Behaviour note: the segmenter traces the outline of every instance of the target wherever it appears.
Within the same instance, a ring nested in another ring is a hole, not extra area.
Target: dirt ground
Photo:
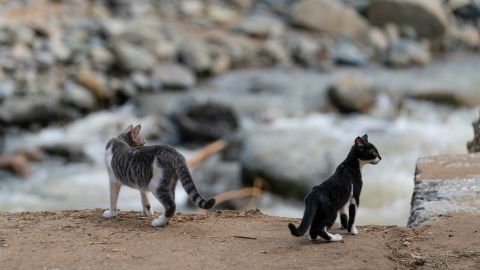
[[[434,223],[415,229],[392,226],[361,226],[357,236],[346,235],[344,231],[332,230],[344,236],[344,242],[328,243],[324,241],[310,242],[306,236],[297,238],[290,235],[287,224],[292,221],[298,224],[298,220],[264,215],[254,210],[244,212],[228,211],[204,215],[178,214],[166,228],[154,228],[150,226],[150,218],[146,218],[135,212],[121,212],[117,218],[107,220],[101,217],[102,209],[91,210],[48,212],[0,213],[0,269],[250,269],[440,269],[480,269],[480,217],[469,214],[459,214],[442,216]]]

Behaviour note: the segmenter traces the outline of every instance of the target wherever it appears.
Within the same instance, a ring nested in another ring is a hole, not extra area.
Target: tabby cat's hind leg
[[[143,214],[147,216],[151,216],[152,215],[151,206],[149,202],[148,195],[149,194],[145,191],[141,190],[140,192],[141,196],[141,200],[143,209]]]
[[[170,190],[168,190],[168,187],[160,187],[154,194],[155,196],[163,206],[165,210],[164,213],[162,213],[160,217],[153,220],[152,225],[154,227],[162,227],[166,225],[169,221],[174,216],[176,211],[176,207],[174,199],[172,198]]]

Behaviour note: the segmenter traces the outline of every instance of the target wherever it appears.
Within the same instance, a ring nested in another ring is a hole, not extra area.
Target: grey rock
[[[159,115],[154,115],[150,114],[140,120],[142,124],[142,136],[149,142],[153,144],[161,144],[178,145],[180,142],[180,138],[177,130],[175,125],[166,117]]]
[[[297,62],[304,65],[309,66],[313,66],[318,59],[317,53],[321,50],[320,43],[316,41],[310,37],[306,35],[301,35],[292,33],[286,34],[285,41],[286,47],[293,59]]]
[[[64,89],[62,101],[68,105],[72,105],[80,109],[88,111],[95,109],[96,105],[96,98],[91,91],[71,81],[67,81],[64,85]]]
[[[367,19],[373,24],[382,27],[390,23],[401,25],[408,25],[413,27],[421,38],[435,39],[444,35],[447,31],[448,26],[446,13],[442,7],[440,1],[420,0],[380,0],[378,1],[372,1],[372,2],[367,11]]]
[[[46,124],[58,120],[67,120],[72,119],[73,116],[70,111],[64,110],[57,99],[45,96],[28,96],[28,98],[14,97],[5,100],[0,106],[0,122],[10,125],[18,125],[22,126],[34,124]]]
[[[430,52],[417,42],[413,40],[401,38],[391,42],[389,48],[385,51],[384,63],[389,66],[394,67],[407,67],[413,65],[418,65],[422,66],[427,64],[431,61],[431,57]]]
[[[50,40],[50,49],[55,58],[59,61],[63,62],[68,60],[71,56],[71,51],[63,42],[60,38],[55,38]]]
[[[315,30],[337,35],[344,35],[354,37],[364,35],[368,29],[368,23],[353,9],[344,5],[339,1],[319,0],[303,0],[295,3],[291,10],[290,16],[295,24]]]
[[[417,161],[414,190],[412,196],[410,218],[409,216],[408,227],[416,227],[430,222],[440,215],[445,214],[462,212],[479,213],[480,205],[480,201],[478,197],[480,190],[480,179],[478,175],[478,168],[480,164],[480,155],[476,154],[471,154],[467,155],[455,155],[426,157],[422,158]]]
[[[369,57],[366,53],[362,52],[358,47],[349,40],[341,39],[335,45],[331,56],[334,61],[338,64],[349,65],[359,66],[368,63]]]
[[[242,180],[244,185],[248,186],[252,186],[255,178],[258,177],[266,181],[270,187],[269,191],[275,194],[279,194],[288,198],[292,198],[303,199],[313,186],[319,184],[331,173],[334,168],[330,157],[330,149],[326,146],[328,142],[322,140],[322,137],[314,131],[306,129],[302,130],[270,129],[257,129],[244,133],[244,138],[243,147],[240,156],[240,161],[242,165]]]
[[[146,91],[151,89],[152,84],[150,79],[149,76],[148,76],[142,72],[135,72],[131,74],[130,78],[131,82],[135,85],[135,87],[142,91]]]
[[[155,67],[152,77],[153,80],[158,80],[164,88],[177,89],[187,89],[193,87],[196,83],[196,78],[194,74],[187,68],[183,66],[175,64],[163,64]]]
[[[126,71],[132,72],[133,71],[148,71],[152,69],[156,63],[155,58],[151,53],[144,48],[140,46],[131,44],[124,42],[119,42],[112,45],[113,52],[120,67]]]
[[[0,102],[7,98],[11,96],[15,93],[16,89],[16,85],[15,81],[11,80],[6,80],[2,79],[2,81],[0,84]]]
[[[182,104],[180,108],[173,113],[171,117],[172,121],[177,127],[182,142],[204,142],[217,140],[232,134],[239,128],[240,124],[237,114],[230,106],[217,102],[212,101],[204,102],[199,102],[193,101],[188,103]]]
[[[114,63],[115,59],[114,55],[106,48],[102,46],[92,46],[89,53],[93,63],[97,65],[110,65]]]
[[[11,29],[15,37],[14,37],[16,42],[19,42],[24,44],[29,45],[32,43],[35,38],[35,34],[33,30],[25,25],[19,25],[21,24],[13,26],[13,29]]]
[[[468,142],[467,144],[467,148],[469,153],[480,152],[480,117],[479,119],[473,122],[472,124],[474,131],[474,136],[473,140]]]
[[[33,56],[39,69],[48,69],[52,68],[52,67],[55,62],[55,58],[51,52],[45,51],[37,51],[36,53],[35,51]]]
[[[39,147],[43,152],[49,156],[59,158],[67,162],[89,162],[87,163],[93,162],[88,156],[85,151],[83,146],[79,144],[53,144],[49,145],[43,145]]]
[[[335,81],[334,84],[329,87],[328,94],[330,101],[340,112],[344,113],[367,112],[374,106],[376,99],[376,89],[371,81],[355,73],[350,73],[342,76]]]
[[[182,62],[188,66],[197,73],[209,72],[211,67],[212,61],[210,53],[208,46],[204,41],[200,39],[194,40],[186,40],[181,44],[180,49],[179,55]]]
[[[212,20],[217,23],[225,24],[233,21],[237,18],[237,14],[234,10],[227,7],[223,5],[215,4],[211,4],[207,7],[206,12],[207,16]]]
[[[288,51],[286,49],[280,41],[275,39],[271,39],[266,41],[260,49],[259,52],[259,60],[262,61],[263,59],[261,58],[264,58],[265,63],[262,63],[267,65],[276,64],[285,64],[290,62],[290,59]]]
[[[200,190],[207,190],[210,194],[214,195],[222,193],[226,191],[238,189],[242,187],[241,176],[241,167],[239,162],[223,161],[219,155],[216,155],[210,158],[199,167],[193,170],[193,177]]]
[[[243,33],[255,37],[264,38],[268,38],[277,37],[283,34],[285,30],[283,23],[279,20],[272,17],[263,16],[257,15],[247,17],[238,22],[233,28],[234,31],[242,32]]]

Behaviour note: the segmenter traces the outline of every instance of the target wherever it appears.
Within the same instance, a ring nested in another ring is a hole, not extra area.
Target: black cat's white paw
[[[352,227],[350,231],[349,230],[349,234],[353,235],[357,235],[358,233],[358,231],[356,227]]]
[[[328,241],[334,242],[341,241],[343,240],[342,236],[338,234],[335,234],[330,236],[330,240]]]

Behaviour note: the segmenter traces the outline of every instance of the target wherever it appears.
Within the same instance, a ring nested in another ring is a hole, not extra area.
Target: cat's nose
[[[379,160],[382,160],[382,158],[379,154],[378,156]]]

